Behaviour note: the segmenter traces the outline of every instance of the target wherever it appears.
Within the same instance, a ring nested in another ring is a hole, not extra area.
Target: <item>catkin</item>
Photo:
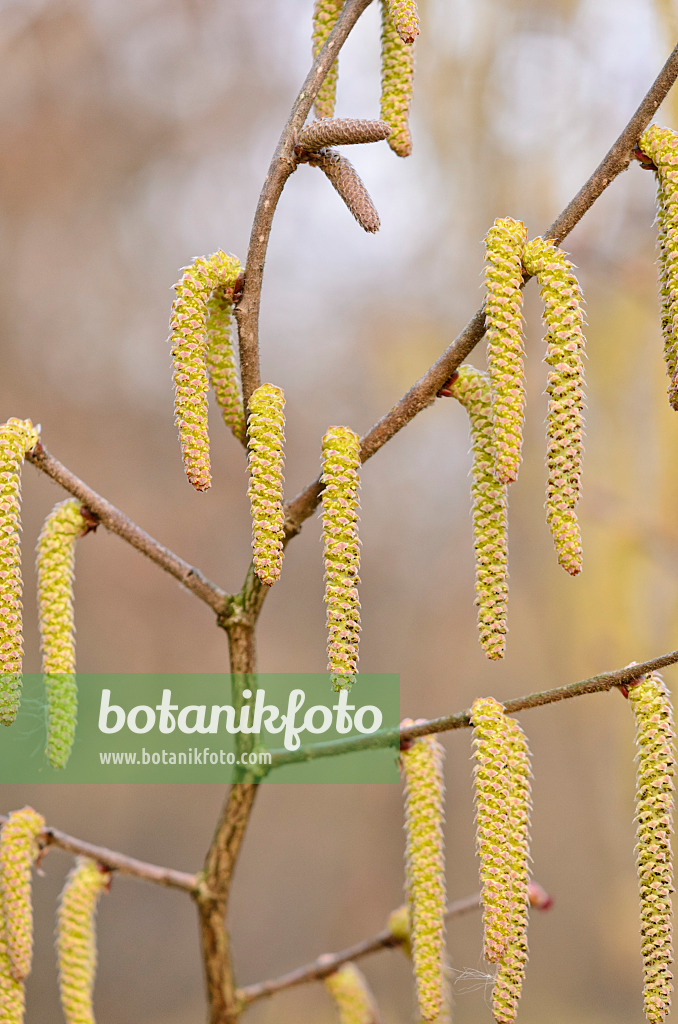
[[[656,170],[658,211],[657,216],[659,252],[659,279],[665,359],[669,381],[668,391],[670,403],[674,409],[678,410],[678,278],[678,132],[651,124],[639,139],[640,150],[651,158]]]
[[[547,392],[549,399],[547,418],[547,460],[548,476],[546,506],[548,524],[552,534],[560,565],[573,576],[581,572],[582,560],[581,536],[576,510],[581,494],[581,471],[583,454],[584,352],[582,294],[571,264],[561,250],[548,240],[537,238],[526,245],[523,256],[524,266],[528,273],[537,277],[544,306],[544,319],[547,329],[547,352],[545,360],[549,365]]]
[[[462,365],[447,390],[448,394],[458,399],[468,412],[470,422],[473,452],[472,489],[473,532],[476,563],[476,599],[480,642],[487,656],[493,660],[504,656],[507,629],[506,620],[508,595],[508,546],[506,485],[498,482],[494,474],[495,458],[493,444],[494,435],[491,412],[491,390],[488,376],[470,365]]]
[[[5,928],[4,923],[0,914],[0,1023],[5,1024],[23,1024],[25,1008],[25,990],[23,981],[18,981],[12,976],[5,938]]]
[[[77,688],[75,674],[75,654],[73,600],[73,573],[75,540],[89,529],[83,516],[80,502],[72,498],[57,504],[46,519],[39,537],[37,548],[38,602],[42,657],[42,665],[47,701],[47,753],[50,764],[57,769],[65,767],[73,744],[77,715]]]
[[[636,724],[637,763],[636,786],[636,852],[641,904],[641,945],[644,969],[644,1008],[647,1019],[653,1024],[661,1024],[669,1011],[672,988],[672,922],[671,895],[673,891],[673,875],[671,837],[673,832],[673,797],[675,769],[675,735],[671,702],[667,688],[658,675],[650,675],[627,689]]]
[[[342,199],[353,216],[366,232],[373,233],[379,229],[380,221],[376,208],[365,186],[354,167],[347,158],[330,148],[324,148],[316,151],[302,152],[298,158],[300,162],[306,162],[321,169]]]
[[[381,118],[393,128],[387,142],[395,154],[402,157],[410,156],[412,149],[412,144],[409,126],[409,111],[412,98],[414,66],[413,46],[403,41],[394,22],[387,0],[381,0],[382,27],[381,38]]]
[[[20,529],[20,474],[24,456],[38,442],[38,431],[30,421],[12,418],[0,426],[0,723],[10,725],[14,720],[19,708],[21,689],[21,674],[23,651],[22,616],[22,584],[19,537]]]
[[[62,891],[57,918],[57,948],[61,1004],[66,1024],[94,1024],[92,999],[97,961],[95,923],[95,916],[98,899],[103,891],[107,890],[111,875],[96,862],[86,857],[78,857]]]
[[[206,258],[198,258],[184,272],[181,279],[175,286],[176,293],[170,319],[175,400],[175,421],[178,428],[185,470],[191,484],[199,491],[207,490],[211,484],[208,426],[208,401],[209,381],[207,365],[207,332],[210,313],[210,299],[216,289],[223,296],[232,295],[241,266],[236,258],[219,251]],[[216,374],[223,373],[225,366],[222,359],[221,368]],[[223,382],[219,380],[219,388],[223,388]]]
[[[524,347],[522,323],[522,296],[521,285],[523,280],[522,253],[528,236],[524,223],[508,218],[495,220],[486,237],[485,306],[488,366],[492,392],[492,416],[496,459],[494,469],[497,480],[505,484],[516,480],[521,459],[525,396],[525,381],[523,363]]]
[[[231,316],[233,304],[230,294],[221,288],[216,288],[207,303],[206,337],[206,366],[210,383],[225,424],[239,441],[245,442],[246,429],[241,391],[237,373],[231,328]]]
[[[350,144],[362,144],[386,140],[391,133],[391,127],[384,121],[372,119],[368,120],[352,118],[323,118],[312,122],[304,127],[299,134],[298,145],[304,149],[311,151],[315,151],[322,148]]]
[[[405,44],[412,44],[419,33],[419,23],[416,0],[388,0],[389,9],[391,17],[400,37]]]
[[[284,521],[283,498],[284,427],[284,395],[282,389],[270,384],[263,384],[253,392],[249,402],[248,439],[250,481],[248,492],[250,499],[252,523],[252,542],[255,572],[261,581],[270,586],[280,577],[283,553]]]
[[[412,957],[420,1012],[424,1020],[430,1022],[438,1018],[445,1001],[445,919],[446,899],[443,827],[444,813],[443,748],[435,736],[425,736],[411,742],[401,753],[406,790],[406,872]]]
[[[358,533],[360,448],[358,435],[345,426],[329,428],[322,441],[322,510],[325,580],[325,602],[327,606],[328,669],[332,675],[332,684],[335,691],[353,685],[356,672],[360,626],[360,606],[358,592],[360,558]]]
[[[337,21],[343,5],[343,0],[315,0],[313,16],[313,58],[317,57]],[[333,117],[336,98],[336,93],[338,73],[338,61],[334,60],[316,96],[314,107],[316,118]]]
[[[326,989],[331,996],[338,1010],[340,1024],[379,1024],[379,1016],[375,1002],[364,975],[354,963],[348,961],[336,971],[326,976],[324,980]]]
[[[31,871],[40,849],[38,837],[45,824],[44,818],[28,806],[11,813],[0,831],[0,907],[4,928],[5,943],[10,975],[16,982],[21,982],[30,974],[33,946],[33,918],[31,894]]]

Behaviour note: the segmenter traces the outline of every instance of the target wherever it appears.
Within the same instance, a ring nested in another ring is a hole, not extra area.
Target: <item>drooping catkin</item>
[[[12,977],[5,939],[5,925],[0,914],[0,1021],[4,1024],[23,1024],[25,1008],[25,990],[23,981],[18,981]]]
[[[219,251],[206,258],[197,258],[190,267],[185,269],[181,279],[175,286],[176,293],[170,319],[175,400],[175,421],[178,428],[185,470],[191,484],[199,491],[207,490],[211,484],[208,426],[208,402],[209,381],[207,365],[207,331],[211,296],[216,289],[222,298],[232,295],[240,269],[239,260]],[[228,365],[222,359],[216,378],[225,371]],[[221,379],[218,388],[224,387]]]
[[[640,149],[651,158],[656,170],[658,211],[657,216],[659,251],[659,278],[665,359],[669,381],[668,391],[670,403],[674,409],[678,410],[678,278],[678,132],[650,124],[639,140]]]
[[[373,995],[363,974],[353,962],[347,962],[336,971],[326,976],[324,980],[326,989],[331,996],[338,1010],[340,1024],[379,1024],[380,1018]]]
[[[207,303],[206,337],[206,365],[210,383],[225,424],[239,441],[245,442],[246,429],[241,390],[238,378],[232,335],[232,292],[228,292],[221,288],[216,288]]]
[[[42,657],[42,665],[47,701],[47,753],[50,764],[56,768],[65,768],[74,740],[77,715],[77,687],[75,675],[75,654],[73,600],[74,541],[88,531],[89,525],[83,516],[80,502],[71,498],[56,505],[46,519],[38,540],[37,552],[38,602]]]
[[[15,981],[22,982],[30,974],[33,946],[33,918],[31,894],[31,879],[32,867],[40,851],[38,837],[45,824],[44,818],[30,807],[26,806],[22,809],[11,813],[0,831],[0,907],[10,974]]]
[[[503,706],[492,697],[475,700],[470,711],[473,730],[477,852],[480,860],[484,931],[484,957],[490,962],[499,964],[505,955],[510,940],[514,898],[510,863],[507,855],[511,817],[508,769],[509,747],[509,734]]]
[[[516,1017],[528,956],[527,927],[530,902],[529,883],[529,835],[531,800],[531,772],[529,752],[525,735],[515,718],[505,717],[508,736],[507,756],[508,784],[508,830],[506,854],[512,891],[512,903],[510,921],[510,936],[505,953],[498,967],[492,994],[493,1013],[497,1024],[512,1024]]]
[[[20,474],[25,453],[35,446],[38,440],[38,431],[30,421],[12,418],[0,426],[0,723],[10,725],[15,719],[20,703],[23,648],[22,617],[22,584],[19,537],[20,531]]]
[[[322,510],[325,580],[325,602],[327,606],[328,668],[332,676],[332,687],[336,690],[350,687],[355,679],[360,628],[360,605],[358,591],[360,558],[358,533],[360,448],[358,435],[347,427],[339,426],[329,428],[322,441]]]
[[[86,857],[78,857],[62,891],[57,918],[57,948],[61,1004],[66,1024],[94,1024],[94,1017],[92,1000],[97,960],[95,924],[95,916],[98,899],[110,883],[110,874],[96,862]]]
[[[389,6],[388,0],[381,0],[382,27],[381,36],[381,118],[392,127],[392,132],[387,142],[396,155],[404,157],[411,155],[412,144],[409,126],[409,113],[413,89],[414,61],[413,46],[403,41],[394,22]]]
[[[250,481],[248,493],[250,499],[252,523],[252,542],[255,572],[261,581],[270,586],[279,578],[282,566],[284,527],[283,492],[284,433],[284,395],[282,389],[270,384],[263,384],[253,392],[249,402],[248,441]]]
[[[443,748],[434,736],[425,736],[411,742],[401,752],[406,792],[406,875],[412,956],[419,1007],[423,1019],[429,1022],[437,1020],[445,1000],[445,921],[446,897],[443,826],[444,812]]]
[[[476,562],[476,598],[480,644],[490,659],[503,658],[507,630],[506,619],[508,595],[508,546],[506,485],[498,482],[494,474],[495,455],[493,444],[493,428],[491,410],[491,389],[488,375],[469,365],[462,365],[448,389],[450,395],[457,398],[466,409],[469,416],[473,449],[472,498],[473,531]]]
[[[673,797],[675,769],[675,734],[670,696],[662,679],[655,674],[628,688],[628,695],[635,718],[637,751],[636,804],[637,841],[636,852],[641,904],[641,942],[644,970],[644,1008],[647,1019],[653,1024],[661,1024],[669,1010],[672,990],[672,912],[673,872],[671,838],[673,831]]]
[[[579,574],[582,566],[581,535],[576,510],[581,494],[581,472],[583,455],[584,353],[582,294],[572,266],[563,252],[553,242],[539,237],[526,244],[522,261],[528,273],[537,277],[544,306],[547,348],[545,360],[548,364],[547,461],[548,475],[546,504],[547,518],[561,566],[572,575]]]
[[[380,220],[372,199],[354,167],[347,158],[330,148],[324,148],[316,151],[303,151],[298,158],[299,162],[305,162],[322,170],[360,226],[368,233],[375,233],[380,228]]]
[[[343,0],[315,0],[313,16],[313,57],[316,57],[326,42],[329,35],[337,21],[343,5]],[[335,59],[316,96],[314,107],[316,118],[333,117],[336,98],[336,93],[338,73],[338,61]]]
[[[492,392],[492,415],[496,458],[494,472],[498,481],[505,483],[515,481],[522,456],[522,439],[525,398],[525,383],[523,363],[524,347],[522,323],[522,252],[528,237],[524,223],[508,218],[495,220],[486,237],[485,306],[488,366]]]
[[[298,135],[298,144],[301,148],[311,151],[316,151],[323,148],[349,144],[363,144],[382,141],[388,138],[392,130],[390,126],[385,121],[374,119],[338,118],[324,118],[312,122],[304,127]]]
[[[412,44],[419,33],[419,21],[416,0],[388,0],[389,9],[391,17],[400,37],[405,44]]]

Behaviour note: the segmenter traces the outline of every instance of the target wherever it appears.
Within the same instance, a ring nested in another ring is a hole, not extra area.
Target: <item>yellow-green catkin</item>
[[[404,157],[411,155],[412,144],[409,126],[409,112],[413,90],[414,58],[412,45],[403,41],[394,22],[389,5],[388,0],[381,0],[382,25],[381,40],[381,118],[392,127],[392,131],[387,142],[396,155]]]
[[[549,366],[547,392],[549,400],[547,415],[547,461],[548,475],[546,504],[547,521],[552,534],[560,565],[571,575],[579,574],[582,566],[582,543],[576,510],[581,494],[581,472],[583,455],[584,353],[582,294],[572,266],[563,252],[551,241],[538,237],[526,245],[523,256],[524,266],[528,273],[537,277],[544,306],[544,319],[547,329],[547,351],[545,360]]]
[[[375,1001],[363,974],[354,963],[349,962],[344,964],[336,971],[326,976],[324,980],[326,989],[332,998],[338,1010],[340,1024],[378,1024],[379,1016]]]
[[[411,742],[401,753],[406,788],[406,873],[412,957],[419,1007],[423,1019],[429,1022],[437,1020],[445,1001],[445,921],[446,899],[443,825],[444,811],[443,748],[435,736],[425,736]]]
[[[507,856],[511,815],[508,768],[509,750],[509,733],[503,706],[493,698],[477,698],[470,709],[473,732],[477,851],[480,861],[484,931],[484,956],[489,962],[500,963],[506,953],[510,938],[514,899],[510,861]]]
[[[665,360],[669,379],[668,391],[670,403],[674,409],[678,410],[678,295],[678,132],[651,124],[639,140],[640,149],[650,157],[656,169],[658,211],[657,215],[659,250],[659,276]]]
[[[206,365],[211,386],[225,424],[239,441],[245,442],[246,428],[241,390],[237,372],[235,355],[232,336],[232,290],[216,288],[207,303],[206,337]]]
[[[636,724],[637,764],[636,787],[636,852],[641,904],[641,944],[644,968],[644,1008],[647,1019],[653,1024],[661,1024],[669,1011],[672,988],[672,920],[671,897],[673,890],[673,873],[671,839],[673,831],[673,797],[675,769],[675,734],[670,696],[662,679],[655,673],[627,689]]]
[[[248,492],[250,499],[252,523],[252,542],[255,572],[261,581],[270,586],[280,577],[283,553],[284,521],[283,498],[284,426],[284,395],[282,389],[268,383],[262,385],[252,393],[249,404],[248,439],[250,481]]]
[[[37,549],[38,605],[44,680],[47,700],[47,753],[50,764],[57,769],[65,767],[74,739],[77,715],[77,690],[75,674],[75,655],[73,595],[74,548],[76,539],[88,530],[88,525],[83,516],[80,502],[71,498],[56,505],[47,517],[39,537]]]
[[[360,605],[358,591],[360,558],[358,533],[360,448],[358,435],[344,425],[329,428],[322,441],[322,510],[325,580],[325,602],[327,606],[328,668],[332,676],[332,685],[335,690],[349,688],[355,680],[360,629]]]
[[[109,885],[110,874],[96,862],[86,857],[78,857],[75,866],[69,875],[61,895],[57,921],[57,948],[61,1004],[66,1024],[95,1024],[92,1000],[97,960],[95,924],[95,916],[98,899]]]
[[[33,946],[33,918],[31,892],[31,877],[32,867],[40,851],[39,836],[45,825],[44,818],[29,806],[11,813],[0,831],[0,908],[4,929],[5,943],[10,975],[16,982],[21,982],[30,974]]]
[[[314,58],[318,55],[337,21],[343,5],[343,0],[315,0],[313,16],[313,54]],[[317,118],[333,117],[335,108],[338,71],[338,61],[334,61],[317,94],[314,106],[315,114]]]
[[[387,924],[387,929],[395,939],[399,941],[400,946],[406,956],[411,957],[412,953],[411,946],[411,934],[409,908],[407,904],[403,904],[392,912],[389,916]]]
[[[505,953],[498,967],[492,995],[492,1006],[496,1024],[512,1024],[516,1017],[528,957],[527,928],[530,899],[528,886],[530,879],[529,835],[531,802],[531,772],[529,751],[525,735],[515,718],[505,717],[508,735],[507,758],[508,780],[508,828],[506,852],[512,896],[510,923],[510,936]]]
[[[219,251],[206,258],[197,258],[190,267],[185,269],[181,279],[175,286],[176,293],[170,319],[175,400],[175,421],[178,428],[185,470],[191,484],[199,491],[207,490],[211,484],[208,426],[208,403],[209,379],[207,365],[207,332],[210,313],[210,300],[216,289],[222,297],[232,295],[240,269],[239,260]]]
[[[419,21],[416,0],[388,0],[389,9],[391,17],[400,37],[405,44],[412,44],[419,33]]]
[[[522,320],[522,293],[521,286],[523,279],[522,254],[527,238],[527,231],[524,224],[511,218],[496,219],[486,237],[485,304],[488,368],[492,391],[492,414],[496,457],[494,471],[497,480],[503,483],[515,482],[522,456],[522,440],[525,398],[525,380],[523,363],[524,347]]]
[[[22,619],[22,584],[19,537],[20,533],[20,474],[25,453],[34,447],[38,440],[38,431],[30,421],[13,418],[0,426],[0,723],[10,725],[15,719],[20,703],[23,648]]]
[[[17,981],[11,974],[9,957],[7,951],[4,922],[0,914],[0,1021],[4,1024],[23,1024],[25,1008],[25,990],[23,981]]]
[[[488,658],[496,659],[504,657],[507,628],[506,622],[508,595],[508,542],[506,485],[498,482],[494,474],[495,456],[490,383],[488,375],[469,365],[459,367],[455,380],[449,387],[449,394],[457,398],[466,409],[469,416],[473,449],[472,498],[473,532],[476,563],[476,599],[480,642]]]

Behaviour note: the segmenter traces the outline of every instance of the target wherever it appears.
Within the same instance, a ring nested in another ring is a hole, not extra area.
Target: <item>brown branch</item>
[[[54,846],[74,854],[87,856],[113,871],[134,876],[166,887],[177,888],[193,894],[197,889],[199,880],[197,876],[141,861],[109,849],[77,838],[51,827],[47,827],[40,832],[39,841],[42,848]],[[0,814],[0,826],[8,820],[6,816]]]
[[[38,442],[34,449],[26,454],[25,458],[84,504],[107,529],[119,536],[178,580],[182,585],[219,614],[225,613],[231,601],[231,596],[206,578],[201,572],[155,540],[115,507],[90,488],[55,458]]]
[[[258,203],[253,223],[247,257],[243,292],[235,310],[239,335],[241,376],[244,406],[247,410],[250,396],[260,383],[258,328],[259,322],[259,309],[264,266],[273,218],[284,185],[296,166],[293,150],[297,135],[304,123],[319,89],[345,41],[360,16],[372,0],[346,0],[341,13],[324,46],[317,56],[296,99],[273,156]]]
[[[577,194],[545,233],[545,237],[560,243],[571,231],[607,187],[629,164],[637,141],[678,76],[678,45],[673,51],[636,111],[605,157]],[[388,441],[434,400],[439,390],[485,335],[484,307],[480,308],[462,331],[439,358],[388,413],[381,418],[361,440],[361,459],[363,463],[373,455]],[[292,536],[299,531],[302,522],[312,514],[318,505],[322,488],[318,478],[288,504],[286,525],[287,535]]]
[[[387,928],[368,939],[363,940],[335,954],[323,954],[310,963],[277,978],[251,985],[239,990],[238,995],[244,1006],[264,997],[280,991],[310,981],[321,980],[338,969],[343,964],[380,950],[400,946],[403,942]],[[445,915],[447,920],[480,908],[480,893],[476,894],[454,902],[448,906]]]

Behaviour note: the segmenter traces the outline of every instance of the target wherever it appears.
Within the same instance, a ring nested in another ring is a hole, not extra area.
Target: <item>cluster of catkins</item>
[[[25,981],[30,973],[33,947],[32,869],[42,850],[41,835],[45,827],[44,819],[29,806],[10,814],[0,832],[0,1019],[5,1024],[23,1024],[25,1008]],[[65,883],[58,910],[56,939],[61,1003],[66,1024],[94,1024],[92,998],[96,965],[95,914],[98,898],[110,885],[110,873],[96,862],[80,856]]]
[[[96,527],[96,518],[75,499],[70,498],[56,505],[45,521],[37,543],[38,606],[47,713],[47,756],[52,767],[63,768],[67,762],[74,738],[77,714],[73,608],[73,569],[75,540]],[[0,722],[11,726],[19,709],[21,693],[23,644],[22,633],[22,587],[20,545],[20,475],[24,456],[38,444],[38,430],[27,420],[11,419],[0,427],[0,614]]]
[[[522,285],[525,274],[537,276],[544,305],[548,374],[546,515],[560,565],[573,576],[580,572],[582,560],[581,537],[576,511],[580,497],[583,448],[584,350],[582,295],[571,264],[555,243],[539,237],[529,242],[523,223],[507,217],[496,221],[486,237],[485,311],[487,334],[488,372],[464,364],[439,393],[455,397],[466,407],[470,420],[474,459],[472,484],[474,544],[476,553],[476,588],[480,642],[489,658],[504,657],[508,587],[507,486],[516,480],[521,459],[525,397],[522,310]]]

